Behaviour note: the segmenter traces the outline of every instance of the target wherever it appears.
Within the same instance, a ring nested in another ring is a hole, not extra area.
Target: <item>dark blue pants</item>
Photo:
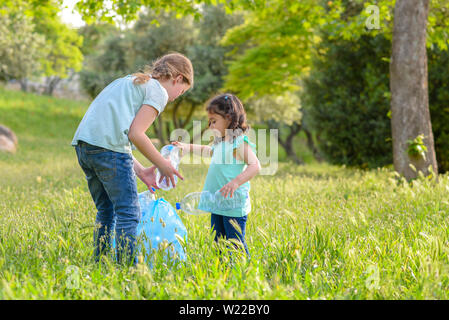
[[[135,250],[137,229],[141,213],[138,198],[136,178],[133,168],[133,160],[131,154],[115,152],[110,150],[88,144],[80,141],[78,145],[75,147],[79,163],[86,176],[89,190],[97,210],[96,221],[97,227],[94,232],[94,240],[95,248],[94,252],[95,260],[98,261],[100,254],[110,247],[111,241],[111,235],[115,230],[116,236],[117,258],[118,262],[123,262],[136,264]],[[128,257],[127,261],[122,261],[125,255]]]
[[[247,216],[239,217],[230,217],[216,214],[212,213],[211,216],[211,228],[216,232],[215,237],[215,241],[218,241],[218,238],[221,237],[227,239],[227,240],[232,239],[237,239],[242,243],[246,253],[249,257],[249,253],[245,238],[245,231],[247,219]],[[241,230],[241,234],[230,222],[233,219],[239,226]]]

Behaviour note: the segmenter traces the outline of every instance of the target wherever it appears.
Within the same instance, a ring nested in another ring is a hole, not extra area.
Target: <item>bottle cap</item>
[[[181,209],[181,205],[178,201],[175,205],[176,206],[176,210],[180,210]]]

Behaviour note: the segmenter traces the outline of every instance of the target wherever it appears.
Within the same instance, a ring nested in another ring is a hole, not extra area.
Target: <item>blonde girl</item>
[[[135,264],[138,260],[135,256],[136,231],[140,216],[136,179],[136,175],[150,188],[157,188],[155,178],[156,166],[163,177],[167,178],[175,185],[174,176],[182,177],[169,161],[162,157],[145,133],[165,107],[167,103],[174,100],[193,86],[193,68],[189,59],[180,53],[170,53],[156,60],[151,66],[147,66],[144,72],[132,74],[115,80],[102,90],[90,105],[76,131],[72,143],[75,148],[79,163],[86,176],[89,190],[97,210],[96,221],[97,227],[94,231],[94,255],[96,262],[110,245],[112,230],[116,232],[117,256],[118,262],[123,262],[126,255],[126,262]],[[132,150],[136,148],[154,165],[148,168],[143,167],[132,155]]]

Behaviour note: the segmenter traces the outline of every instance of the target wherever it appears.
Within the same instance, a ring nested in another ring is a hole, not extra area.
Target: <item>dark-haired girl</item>
[[[187,144],[179,142],[172,142],[184,151],[183,153],[192,152],[199,155],[212,157],[203,190],[215,193],[218,189],[224,197],[233,197],[237,195],[246,200],[244,206],[231,210],[216,210],[211,213],[211,228],[216,232],[215,241],[222,237],[228,240],[233,239],[238,240],[243,246],[247,255],[249,256],[248,248],[245,239],[245,233],[247,218],[251,208],[249,193],[250,189],[250,181],[260,170],[260,164],[255,152],[255,146],[245,134],[249,128],[246,122],[246,114],[241,102],[234,94],[221,94],[211,99],[207,104],[206,110],[209,118],[209,129],[214,130],[215,140],[212,146],[205,145]]]

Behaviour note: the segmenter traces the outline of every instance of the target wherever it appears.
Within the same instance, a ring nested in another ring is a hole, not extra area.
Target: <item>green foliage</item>
[[[199,117],[204,117],[205,113],[202,107],[205,101],[215,94],[222,88],[224,76],[227,72],[226,55],[231,48],[219,45],[219,41],[230,27],[240,23],[242,19],[239,15],[226,15],[224,9],[220,6],[208,6],[201,6],[202,18],[195,21],[190,16],[177,18],[175,13],[162,10],[157,14],[151,10],[141,14],[133,27],[124,30],[110,29],[109,33],[103,32],[105,25],[88,26],[81,31],[88,43],[92,44],[91,35],[98,43],[85,48],[91,53],[86,57],[84,68],[80,74],[83,87],[89,95],[93,98],[108,84],[116,78],[142,70],[160,56],[172,51],[180,52],[188,56],[194,66],[195,80],[194,87],[175,101],[167,106],[164,113],[159,116],[156,125],[152,127],[161,143],[167,143],[170,131],[174,128],[184,128],[191,131],[192,126],[191,119],[197,112]],[[158,21],[158,23],[148,23],[151,21]]]
[[[395,0],[337,0],[333,1],[327,1],[328,18],[323,26],[323,30],[331,37],[339,38],[341,37],[346,40],[356,40],[363,36],[377,36],[381,34],[387,39],[391,41],[393,30],[393,23]],[[433,49],[435,46],[442,50],[447,49],[449,38],[449,2],[438,0],[430,0],[427,33],[427,47]],[[379,15],[379,28],[371,29],[367,28],[367,20],[369,20],[373,12],[368,10],[368,7],[373,5],[377,7]]]
[[[189,17],[177,18],[174,12],[160,11],[158,15],[151,11],[141,15],[132,28],[121,32],[112,30],[109,36],[100,37],[102,25],[95,31],[95,25],[81,31],[87,40],[91,42],[90,35],[99,41],[97,45],[88,49],[91,53],[88,57],[81,75],[82,82],[84,87],[93,98],[115,77],[135,72],[149,64],[157,58],[171,51],[176,51],[186,54],[192,61],[195,71],[195,87],[176,101],[184,104],[197,106],[202,104],[223,86],[223,78],[227,71],[225,54],[231,49],[218,44],[220,40],[229,28],[241,22],[241,18],[237,15],[233,16],[226,15],[223,8],[211,6],[202,6],[202,18],[195,22]],[[148,22],[159,20],[158,24]]]
[[[303,98],[304,104],[311,119],[311,124],[314,128],[319,138],[319,147],[329,162],[366,167],[383,166],[392,163],[392,150],[390,121],[387,116],[389,109],[389,65],[385,58],[389,56],[389,41],[380,36],[374,37],[363,36],[357,41],[332,40],[324,39],[317,51],[322,54],[316,56],[310,77],[304,81],[305,86]]]
[[[80,80],[83,88],[88,95],[92,98],[96,97],[104,88],[108,84],[114,80],[125,75],[123,73],[111,71],[112,72],[102,72],[100,73],[96,71],[92,71],[88,69],[83,69],[80,73]]]
[[[19,0],[3,2],[0,8],[3,28],[1,36],[2,40],[2,64],[8,65],[10,70],[8,77],[20,80],[36,75],[55,76],[62,78],[68,76],[69,70],[80,71],[83,57],[80,48],[82,44],[82,38],[78,36],[77,32],[63,23],[58,15],[61,5],[60,1],[52,0],[46,1]],[[14,50],[13,55],[8,51]],[[23,65],[19,62],[23,60]]]
[[[188,46],[192,44],[193,38],[192,17],[176,18],[175,12],[162,11],[157,13],[150,11],[148,13],[140,15],[133,28],[121,35],[125,41],[130,41],[127,48],[128,52],[123,58],[127,63],[128,70],[134,71],[147,65],[157,58],[171,51],[176,51],[185,54]],[[149,22],[158,20],[158,24]],[[112,47],[107,50],[113,51]],[[118,69],[114,66],[113,69]]]
[[[265,2],[262,8],[256,5],[245,7],[245,1],[237,1],[249,11],[245,17],[245,23],[229,31],[224,41],[227,45],[235,45],[234,60],[230,65],[230,72],[226,79],[226,87],[241,93],[244,99],[257,95],[268,94],[281,94],[285,91],[294,91],[298,89],[297,80],[307,75],[311,65],[311,58],[316,54],[314,46],[320,42],[320,32],[324,32],[329,39],[355,41],[365,36],[375,37],[380,35],[390,41],[392,36],[394,0],[380,0],[376,1],[356,0],[314,1],[280,1],[274,0]],[[430,49],[436,45],[441,48],[446,48],[449,37],[449,3],[445,1],[432,0],[430,6],[428,32],[428,45]],[[372,17],[373,11],[367,10],[374,5],[378,9],[379,17],[379,29],[367,29],[367,23]]]
[[[381,166],[391,163],[391,142],[389,138],[391,133],[390,123],[391,113],[389,109],[388,70],[390,41],[379,35],[370,40],[371,37],[363,37],[356,42],[345,42],[335,39],[326,45],[325,41],[318,50],[323,53],[316,60],[311,77],[307,80],[303,99],[320,135],[320,147],[331,162],[361,166]],[[449,52],[435,47],[428,50],[429,90],[429,103],[439,172],[443,173],[449,171],[449,110],[447,106],[449,87],[449,78],[446,71],[449,66]],[[415,151],[419,153],[419,144],[417,140]]]
[[[448,46],[449,38],[449,2],[445,1],[437,0],[430,0],[430,8],[428,20],[428,24],[427,45],[432,49],[436,47],[441,50],[447,50]]]
[[[58,14],[60,10],[58,1],[49,1],[43,4],[33,7],[32,14],[36,32],[45,36],[45,45],[43,49],[43,56],[40,58],[45,76],[56,76],[62,78],[67,77],[70,69],[76,72],[81,69],[83,57],[80,48],[82,45],[82,38],[78,35],[77,31],[71,28],[62,22]]]
[[[109,35],[113,34],[117,32],[117,28],[113,25],[108,23],[102,23],[86,24],[78,29],[78,33],[83,39],[82,47],[80,48],[83,55],[86,56],[94,54],[98,47],[101,42]]]
[[[80,73],[80,81],[85,91],[93,98],[108,84],[117,78],[136,71],[135,69],[131,71],[127,61],[129,49],[131,48],[129,39],[120,36],[119,30],[115,28],[108,28],[109,32],[105,37],[99,36],[105,33],[102,29],[103,25],[97,26],[92,26],[81,31],[83,36],[91,41],[87,36],[93,36],[93,38],[98,40],[97,45],[85,48],[93,54],[86,56],[83,68]]]
[[[171,11],[178,15],[178,17],[183,16],[192,15],[199,19],[198,3],[199,4],[204,1],[172,0],[112,0],[107,2],[103,1],[89,0],[84,0],[77,2],[76,7],[83,17],[86,22],[91,23],[101,21],[105,21],[110,23],[114,23],[119,18],[127,22],[138,20],[139,12],[143,7],[152,9],[157,15],[162,11]]]
[[[296,122],[300,124],[302,116],[300,109],[301,109],[300,99],[297,94],[287,92],[281,95],[264,95],[260,98],[254,97],[248,101],[248,110],[254,120],[261,122],[271,120],[289,125],[291,125]]]
[[[421,134],[412,140],[408,140],[407,142],[408,146],[407,151],[408,155],[415,158],[420,157],[424,159],[425,161],[426,157],[427,148],[425,145],[423,141],[424,137],[425,136]]]
[[[299,1],[268,1],[264,7],[257,10],[248,12],[245,18],[245,23],[234,28],[229,31],[223,41],[226,45],[234,45],[233,60],[229,67],[229,74],[226,78],[225,87],[237,93],[245,100],[254,96],[271,95],[280,95],[284,92],[289,91],[293,92],[299,90],[298,81],[302,75],[308,71],[313,45],[319,41],[317,34],[317,27],[323,23],[324,10],[321,6],[317,6],[315,0]]]
[[[174,51],[185,53],[187,46],[191,44],[192,40],[192,30],[190,18],[180,19],[176,19],[174,13],[161,12],[159,15],[150,12],[146,14],[141,14],[140,18],[132,28],[127,30],[111,29],[109,33],[101,37],[103,25],[98,25],[96,32],[93,26],[88,29],[83,30],[85,37],[93,36],[98,39],[98,43],[94,48],[90,48],[91,55],[87,57],[85,65],[80,75],[83,86],[89,94],[93,98],[108,84],[115,78],[136,72],[142,69],[153,61],[167,52]],[[159,25],[148,23],[156,18],[160,20]],[[178,32],[181,28],[184,32]]]
[[[282,91],[294,91],[298,88],[296,80],[307,71],[314,53],[311,49],[320,40],[317,34],[322,30],[331,38],[341,38],[345,40],[356,40],[363,36],[376,36],[381,34],[387,39],[391,39],[392,31],[392,20],[395,0],[350,0],[320,1],[312,0],[300,1],[292,0],[286,1],[272,0],[268,1],[224,0],[215,3],[224,3],[227,12],[244,9],[247,13],[244,24],[235,28],[229,32],[224,41],[226,44],[238,46],[233,52],[235,60],[230,66],[230,72],[226,79],[226,88],[241,94],[243,99],[262,94],[276,94]],[[175,11],[179,15],[193,14],[197,19],[201,12],[195,1],[178,0],[174,2],[147,0],[111,0],[112,8],[106,8],[104,1],[82,0],[76,5],[85,18],[107,17],[110,11],[128,21],[137,18],[137,11],[143,6],[150,7],[157,12],[162,9]],[[446,48],[449,37],[449,2],[437,0],[431,0],[430,5],[428,33],[429,48],[436,44],[440,48]],[[374,4],[379,9],[379,28],[371,30],[366,27],[373,12],[367,9]]]
[[[449,171],[449,107],[447,102],[449,101],[449,76],[447,72],[449,65],[449,52],[446,50],[441,50],[437,47],[432,50],[428,50],[428,74],[429,96],[429,107],[431,116],[432,128],[434,136],[434,141],[439,172],[443,173]]]
[[[193,89],[186,94],[184,98],[190,102],[196,104],[202,104],[213,95],[220,91],[223,87],[224,79],[228,72],[228,68],[227,63],[229,59],[227,56],[232,47],[220,45],[220,41],[231,27],[241,24],[243,19],[240,14],[226,15],[223,6],[203,6],[201,11],[202,17],[194,22],[194,29],[195,35],[191,45],[187,49],[187,55],[191,60],[194,67],[195,75],[195,85]]]
[[[39,63],[45,39],[43,36],[34,31],[34,27],[32,19],[18,12],[14,14],[0,14],[0,78],[6,80],[16,79],[21,80],[35,75],[43,69],[40,63]]]

